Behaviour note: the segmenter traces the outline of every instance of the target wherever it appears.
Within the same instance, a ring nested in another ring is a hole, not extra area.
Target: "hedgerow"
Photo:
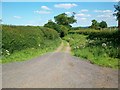
[[[91,63],[94,63],[100,65],[114,68],[118,68],[119,66],[118,61],[119,63],[120,55],[120,48],[119,50],[120,42],[120,33],[117,31],[109,31],[111,32],[103,31],[95,31],[94,33],[94,30],[90,32],[89,30],[87,33],[87,29],[86,31],[80,32],[80,31],[77,33],[74,32],[70,34],[63,38],[65,40],[69,42],[72,49],[73,54],[78,57],[85,58],[85,59],[90,60]]]
[[[17,51],[23,50],[29,48],[45,48],[49,46],[48,43],[49,42],[53,40],[59,39],[60,41],[58,33],[55,30],[43,27],[35,26],[15,26],[7,25],[3,25],[2,28],[2,55],[5,56],[13,53]]]

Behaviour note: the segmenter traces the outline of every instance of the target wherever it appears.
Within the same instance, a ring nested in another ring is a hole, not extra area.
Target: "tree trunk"
[[[120,32],[120,18],[118,21],[118,29]]]

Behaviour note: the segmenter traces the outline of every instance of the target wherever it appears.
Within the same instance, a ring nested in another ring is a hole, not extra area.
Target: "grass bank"
[[[30,48],[15,52],[10,55],[6,56],[3,57],[1,61],[0,59],[0,62],[4,64],[5,63],[15,62],[19,62],[29,60],[37,57],[49,52],[52,52],[53,51],[60,45],[61,41],[59,38],[58,40],[54,41],[48,41],[49,45],[48,43],[48,47],[42,49],[40,48]]]
[[[73,56],[74,55],[78,57],[83,58],[90,61],[92,63],[102,66],[114,68],[118,68],[119,64],[118,63],[120,57],[119,56],[119,49],[118,51],[119,47],[118,49],[119,45],[119,42],[117,45],[115,42],[112,36],[112,39],[108,38],[101,37],[97,36],[93,38],[90,37],[90,35],[76,34],[70,34],[65,37],[63,39],[69,42],[72,49]]]
[[[61,41],[61,39],[60,39],[58,34],[55,30],[47,28],[35,26],[13,26],[3,25],[2,34],[2,50],[1,55],[2,53],[2,58],[1,63],[6,63],[18,61],[23,61],[28,60],[35,57],[39,56],[43,54],[54,50],[60,45]]]

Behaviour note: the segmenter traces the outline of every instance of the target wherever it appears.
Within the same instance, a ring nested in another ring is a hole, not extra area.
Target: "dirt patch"
[[[55,52],[60,52],[64,46],[63,41],[62,42],[60,46],[59,46]]]
[[[73,67],[75,65],[71,62],[70,61],[69,66]]]
[[[59,46],[55,52],[60,52],[71,53],[71,49],[69,44],[70,43],[66,42],[67,44],[66,46],[64,42],[63,44],[63,40],[60,46]]]

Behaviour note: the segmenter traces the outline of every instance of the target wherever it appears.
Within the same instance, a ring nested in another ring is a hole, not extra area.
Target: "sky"
[[[79,26],[90,26],[91,24],[91,20],[96,19],[98,22],[105,21],[108,23],[108,26],[116,26],[117,24],[116,18],[113,15],[115,8],[114,10],[114,5],[118,4],[117,3],[117,2],[109,2],[41,2],[32,2],[32,0],[29,0],[29,2],[13,2],[16,0],[13,0],[9,2],[9,0],[4,0],[2,3],[2,16],[0,16],[1,19],[2,17],[3,24],[18,25],[26,25],[43,26],[46,22],[47,24],[48,20],[53,20],[54,22],[54,16],[56,16],[62,13],[66,13],[69,16],[73,15],[72,14],[72,12],[76,12],[75,19],[77,19],[77,23],[72,24],[72,26],[76,27]]]

